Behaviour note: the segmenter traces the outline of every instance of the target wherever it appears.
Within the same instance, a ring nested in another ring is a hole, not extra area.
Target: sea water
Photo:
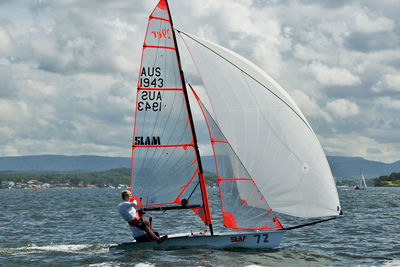
[[[152,250],[109,252],[109,245],[131,240],[129,228],[117,212],[117,206],[120,201],[120,189],[50,189],[0,190],[0,266],[400,266],[400,188],[368,188],[368,190],[341,189],[338,190],[344,214],[341,218],[327,222],[290,231],[286,233],[279,249],[271,250],[258,250],[236,249],[227,250],[207,249]],[[192,211],[184,212],[171,211],[147,214],[153,216],[153,226],[158,232],[167,233],[198,231],[204,229],[200,221]],[[308,222],[287,216],[280,216],[282,224],[287,227]],[[214,231],[222,230],[220,223],[217,219],[214,223]]]

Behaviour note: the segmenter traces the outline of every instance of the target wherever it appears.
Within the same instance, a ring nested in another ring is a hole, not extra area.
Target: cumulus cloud
[[[383,75],[381,79],[376,83],[377,84],[370,89],[375,92],[392,91],[396,91],[400,92],[400,73],[396,74],[387,74]]]
[[[376,13],[370,10],[364,8],[360,8],[359,12],[355,12],[352,17],[353,19],[352,24],[353,22],[353,30],[365,33],[369,33],[385,31],[389,31],[393,30],[396,24],[394,21],[388,18],[376,15]]]
[[[381,108],[387,108],[395,110],[400,110],[400,100],[398,99],[394,99],[390,97],[380,97],[375,101],[376,105],[377,105]]]
[[[346,99],[338,99],[328,102],[326,105],[326,109],[336,116],[340,118],[345,118],[357,115],[359,112],[359,107],[354,103]]]
[[[324,86],[332,86],[336,85],[343,86],[355,85],[360,83],[360,79],[356,76],[352,74],[349,70],[335,67],[332,68],[317,62],[313,62],[309,67],[311,72],[315,75],[317,80]]]

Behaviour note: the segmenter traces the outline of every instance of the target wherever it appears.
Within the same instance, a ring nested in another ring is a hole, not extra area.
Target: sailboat
[[[294,101],[282,87],[254,64],[232,51],[211,42],[174,28],[167,0],[160,0],[150,15],[143,47],[140,70],[137,87],[132,150],[132,168],[131,191],[140,208],[148,212],[191,212],[204,227],[201,232],[168,233],[168,238],[160,244],[156,242],[128,242],[111,246],[109,250],[159,248],[278,248],[286,231],[300,226],[284,228],[276,216],[280,213],[304,218],[331,217],[317,222],[334,218],[341,213],[340,203],[330,168],[322,148],[312,128]],[[199,110],[206,125],[212,149],[218,183],[217,201],[209,201],[210,192],[208,192],[193,117],[194,107]],[[193,60],[206,93],[199,95],[196,89],[186,83],[177,42],[177,36],[181,37]],[[213,232],[216,221],[224,231]],[[175,220],[172,214],[169,221]],[[196,101],[188,101],[193,97]]]
[[[360,171],[360,184],[355,186],[354,189],[357,190],[366,190],[367,188],[367,187],[364,175],[363,174],[361,168]]]

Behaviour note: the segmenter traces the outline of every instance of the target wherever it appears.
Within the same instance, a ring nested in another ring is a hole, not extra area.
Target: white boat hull
[[[282,231],[255,232],[249,233],[250,232],[242,233],[222,233],[213,235],[195,234],[177,234],[169,236],[165,241],[160,244],[156,242],[129,242],[111,246],[109,251],[122,250],[158,249],[168,249],[191,248],[214,248],[218,249],[233,248],[249,248],[253,249],[268,248],[278,248],[283,237],[285,231],[281,230]]]

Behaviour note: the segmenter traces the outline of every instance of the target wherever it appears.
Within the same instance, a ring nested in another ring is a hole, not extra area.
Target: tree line
[[[374,181],[374,185],[378,187],[389,186],[400,186],[400,173],[392,173],[389,175],[380,176],[379,178],[375,178]]]
[[[105,187],[123,185],[130,185],[131,175],[131,170],[128,168],[118,168],[109,170],[96,172],[83,171],[65,172],[61,173],[57,172],[46,172],[36,171],[26,172],[10,173],[6,172],[0,173],[0,186],[6,187],[5,182],[26,183],[29,181],[36,180],[41,183],[58,184],[64,184],[68,183],[70,186],[77,187],[80,185],[86,186],[91,185],[98,187]],[[217,182],[216,174],[210,173],[205,173],[206,180],[206,184],[211,185]]]

